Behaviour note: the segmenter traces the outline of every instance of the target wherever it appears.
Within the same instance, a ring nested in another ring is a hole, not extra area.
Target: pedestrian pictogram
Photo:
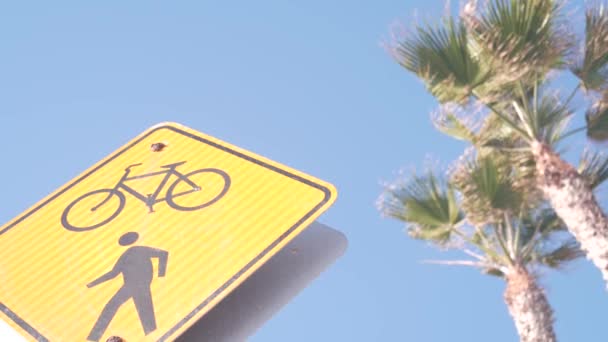
[[[335,201],[336,191],[330,184],[270,160],[177,124],[167,123],[151,128],[44,199],[0,229],[0,316],[30,341],[105,341],[114,335],[126,341],[167,341],[175,339],[325,211]]]
[[[112,270],[104,274],[87,285],[90,288],[110,280],[122,273],[124,284],[105,306],[89,335],[88,340],[93,341],[98,341],[106,330],[110,322],[120,308],[127,300],[132,299],[146,335],[150,333],[156,329],[155,315],[150,287],[153,277],[153,267],[150,259],[156,258],[159,260],[158,277],[164,277],[166,272],[168,252],[163,250],[144,246],[135,246],[128,249],[123,253]],[[134,232],[123,234],[118,243],[123,246],[132,245],[140,236]]]

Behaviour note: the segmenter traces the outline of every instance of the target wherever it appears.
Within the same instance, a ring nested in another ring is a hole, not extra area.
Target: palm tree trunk
[[[553,328],[553,312],[543,291],[538,285],[534,276],[523,266],[518,266],[511,269],[506,276],[507,286],[504,294],[504,298],[515,324],[520,337],[520,342],[556,342],[556,337]]]
[[[587,183],[574,167],[563,160],[548,146],[537,142],[532,145],[532,152],[535,158],[537,172],[539,176],[539,185],[544,195],[550,202],[556,213],[565,223],[568,229],[578,241],[586,255],[601,271],[604,280],[608,285],[608,218],[599,205],[591,189]]]

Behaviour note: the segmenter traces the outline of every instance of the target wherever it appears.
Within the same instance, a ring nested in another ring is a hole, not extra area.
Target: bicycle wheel
[[[68,205],[63,212],[61,219],[62,225],[68,230],[78,232],[92,230],[102,226],[113,220],[123,209],[125,205],[125,197],[123,193],[110,189],[101,189],[92,191],[81,196]],[[109,195],[110,197],[106,203],[103,202]],[[71,223],[74,221],[81,221],[76,224]],[[115,198],[119,199],[117,204]],[[103,203],[100,207],[97,206]]]
[[[213,168],[206,168],[193,171],[176,180],[169,188],[167,192],[166,199],[169,206],[177,210],[184,211],[192,211],[204,208],[213,204],[225,195],[229,188],[231,183],[231,179],[227,173],[219,169]]]

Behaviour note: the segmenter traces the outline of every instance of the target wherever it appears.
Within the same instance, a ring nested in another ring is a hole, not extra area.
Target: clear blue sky
[[[502,298],[503,282],[472,270],[420,264],[420,260],[447,256],[420,242],[407,239],[399,223],[381,218],[373,204],[381,190],[380,181],[392,179],[399,168],[422,165],[428,154],[446,163],[458,156],[463,146],[434,131],[427,116],[436,104],[417,80],[394,64],[379,45],[394,20],[411,18],[415,10],[432,18],[443,12],[443,1],[306,1],[162,1],[45,2],[13,1],[0,4],[0,117],[2,161],[0,171],[0,223],[6,222],[153,124],[173,120],[334,183],[339,191],[338,201],[320,220],[346,234],[350,242],[347,253],[262,328],[252,341],[427,341],[510,342],[518,339]],[[599,273],[583,260],[558,273],[548,273],[542,279],[556,313],[556,329],[561,341],[607,342],[608,297]]]

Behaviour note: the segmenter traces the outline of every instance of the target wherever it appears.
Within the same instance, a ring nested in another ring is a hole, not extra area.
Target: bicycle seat
[[[174,168],[187,162],[185,161],[181,161],[183,162],[179,162],[165,165],[161,166],[161,168]]]

